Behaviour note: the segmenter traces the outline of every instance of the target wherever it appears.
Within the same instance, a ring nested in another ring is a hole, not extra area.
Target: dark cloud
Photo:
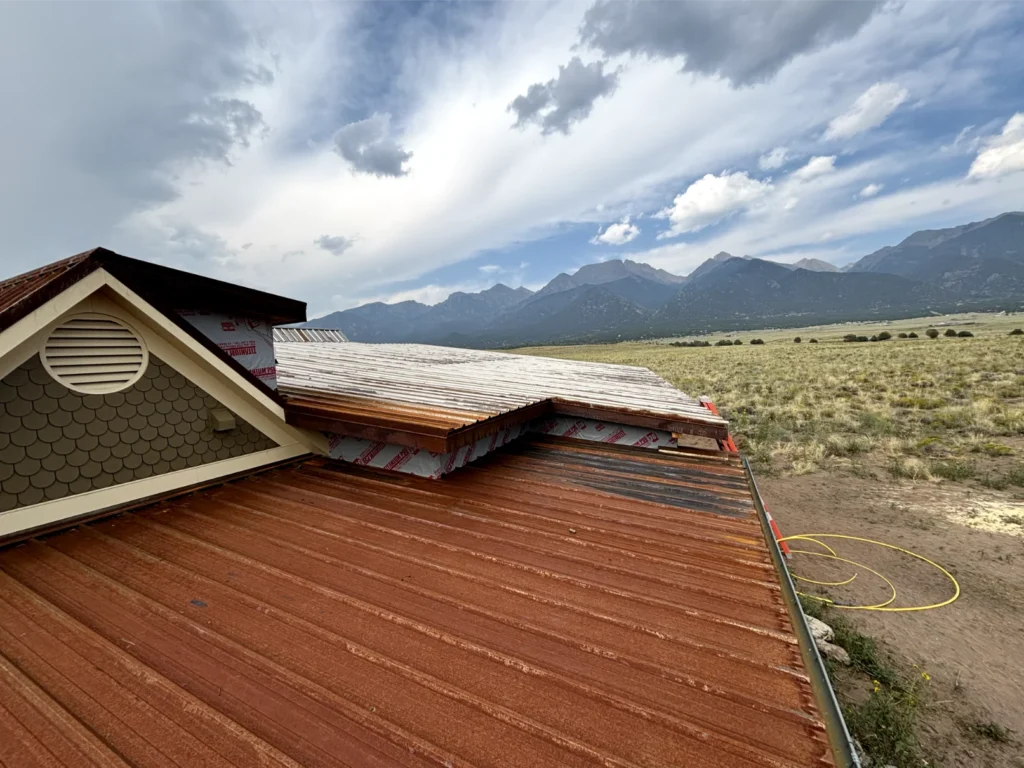
[[[377,113],[369,118],[346,125],[336,132],[334,139],[336,151],[351,164],[355,171],[382,177],[398,177],[406,175],[409,171],[404,165],[411,159],[412,153],[405,150],[390,135],[390,115]]]
[[[580,41],[610,56],[625,54],[662,58],[684,57],[683,70],[724,77],[738,86],[767,81],[797,55],[820,48],[854,35],[882,4],[865,0],[737,0],[731,3],[712,0],[649,0],[626,2],[619,0],[598,0],[586,13],[580,29]]]
[[[0,3],[0,149],[0,162],[5,182],[0,188],[0,224],[9,250],[4,257],[4,274],[99,244],[122,248],[129,242],[115,238],[117,226],[133,213],[176,198],[179,170],[196,162],[228,163],[235,149],[248,143],[264,127],[261,113],[238,95],[244,88],[273,81],[273,74],[263,62],[269,58],[259,43],[259,33],[236,16],[234,6],[218,3],[120,3],[102,4]],[[176,245],[191,251],[195,245],[187,234]]]
[[[172,225],[164,231],[164,237],[159,254],[143,251],[139,256],[170,256],[180,260],[184,259],[200,261],[228,261],[234,259],[235,253],[222,237],[205,231],[190,224]]]
[[[323,249],[337,256],[341,255],[354,245],[355,239],[338,235],[336,236],[323,235],[313,242]]]
[[[616,88],[618,81],[618,72],[604,72],[604,61],[583,64],[579,57],[573,57],[567,65],[560,66],[558,76],[545,83],[537,83],[529,86],[525,95],[518,96],[507,108],[518,116],[514,127],[520,128],[530,123],[538,123],[545,135],[557,131],[567,134],[572,124],[584,119],[590,114],[594,103],[599,97],[611,94]]]

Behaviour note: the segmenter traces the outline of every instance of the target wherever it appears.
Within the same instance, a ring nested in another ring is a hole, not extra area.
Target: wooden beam
[[[653,414],[646,414],[614,408],[601,407],[559,399],[555,399],[552,403],[556,414],[623,424],[720,440],[726,439],[728,435],[727,425],[710,423],[697,419],[689,420],[679,416],[672,417]]]

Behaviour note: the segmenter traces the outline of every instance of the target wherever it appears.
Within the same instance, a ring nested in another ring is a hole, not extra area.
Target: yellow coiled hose
[[[792,553],[826,558],[849,564],[877,576],[888,585],[891,593],[886,601],[871,605],[849,605],[837,603],[831,599],[815,595],[798,592],[801,596],[826,603],[838,609],[882,611],[887,612],[905,612],[929,610],[947,606],[959,598],[961,590],[958,581],[948,570],[937,563],[923,556],[898,546],[875,540],[842,534],[814,533],[789,536],[779,539],[780,542],[803,541],[812,542],[828,552],[791,549]],[[928,605],[901,607],[892,607],[892,603],[896,600],[897,590],[892,581],[877,571],[861,563],[838,556],[834,549],[819,539],[839,539],[863,542],[888,548],[920,560],[940,571],[954,586],[954,594],[944,601]],[[857,572],[850,578],[840,582],[823,582],[810,579],[793,574],[794,579],[823,586],[843,586],[849,584],[857,577]]]

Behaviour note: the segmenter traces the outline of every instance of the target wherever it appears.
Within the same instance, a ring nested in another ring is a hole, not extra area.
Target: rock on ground
[[[806,616],[807,623],[816,642],[821,641],[831,643],[834,639],[834,632],[832,628],[821,620],[811,616]]]
[[[844,648],[825,641],[819,640],[816,644],[820,652],[825,656],[832,660],[840,663],[844,665],[849,665],[851,661],[849,654]]]

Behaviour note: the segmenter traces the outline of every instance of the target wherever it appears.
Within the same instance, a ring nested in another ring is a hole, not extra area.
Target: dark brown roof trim
[[[0,333],[30,313],[98,269],[103,268],[163,314],[182,330],[278,405],[285,404],[279,395],[178,314],[178,310],[186,306],[190,309],[207,310],[262,319],[271,324],[305,321],[305,303],[283,297],[123,256],[104,248],[96,248],[0,282]]]
[[[263,319],[272,325],[306,321],[306,306],[303,302],[123,256],[104,248],[96,248],[0,282],[0,331],[5,330],[37,308],[99,268],[105,269],[167,314],[183,308],[221,312]]]

